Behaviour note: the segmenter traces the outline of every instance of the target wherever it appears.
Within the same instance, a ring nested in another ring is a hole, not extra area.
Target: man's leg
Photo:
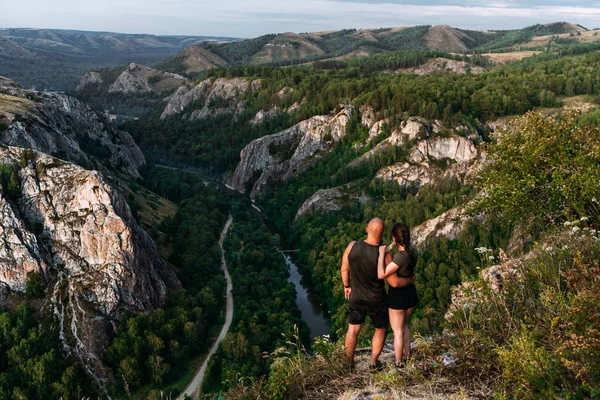
[[[387,328],[376,328],[372,341],[372,345],[371,364],[373,366],[377,364],[378,360],[383,348],[385,342],[386,332]]]
[[[371,366],[376,366],[385,342],[386,333],[389,322],[388,310],[387,306],[385,306],[370,310],[370,315],[375,331],[372,341]]]
[[[357,338],[361,328],[361,325],[357,325],[349,324],[349,325],[345,340],[345,346],[346,356],[350,364],[354,363],[354,358],[357,342]]]

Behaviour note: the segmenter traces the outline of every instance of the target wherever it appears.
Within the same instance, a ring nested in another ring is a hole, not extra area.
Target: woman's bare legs
[[[405,313],[403,335],[403,347],[405,358],[408,359],[411,355],[411,339],[410,330],[408,324],[411,315],[413,310],[414,309],[410,308]]]
[[[399,310],[389,309],[390,324],[392,328],[394,336],[394,349],[396,364],[400,363],[402,359],[402,355],[404,351],[404,335],[406,324],[405,325],[406,310]]]

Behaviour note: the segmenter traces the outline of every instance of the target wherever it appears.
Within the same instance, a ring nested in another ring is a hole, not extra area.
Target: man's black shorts
[[[375,328],[387,328],[389,322],[388,305],[382,307],[364,308],[356,308],[352,306],[349,306],[349,323],[352,325],[359,325],[365,323],[367,313],[371,319],[372,323]]]

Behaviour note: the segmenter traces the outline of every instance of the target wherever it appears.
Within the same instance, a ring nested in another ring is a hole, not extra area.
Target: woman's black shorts
[[[411,285],[404,287],[398,288],[390,287],[388,293],[388,305],[390,309],[399,310],[405,310],[416,307],[418,303],[418,296],[415,285],[411,283]]]

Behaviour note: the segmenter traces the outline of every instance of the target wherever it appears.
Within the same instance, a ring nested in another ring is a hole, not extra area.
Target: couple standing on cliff
[[[349,326],[345,341],[346,356],[351,365],[354,366],[354,355],[359,332],[368,314],[375,328],[372,344],[370,371],[375,372],[383,369],[383,364],[378,360],[384,345],[388,323],[392,326],[394,337],[394,348],[396,367],[401,369],[406,358],[410,357],[410,334],[408,323],[412,310],[419,303],[414,281],[414,269],[417,259],[417,254],[410,244],[410,232],[405,224],[395,224],[392,230],[392,238],[399,251],[392,257],[385,246],[380,246],[385,229],[383,221],[377,217],[369,222],[366,228],[367,239],[350,243],[343,254],[341,270],[341,275],[344,288],[345,297],[349,302]],[[384,278],[389,284],[389,292],[386,294]]]

